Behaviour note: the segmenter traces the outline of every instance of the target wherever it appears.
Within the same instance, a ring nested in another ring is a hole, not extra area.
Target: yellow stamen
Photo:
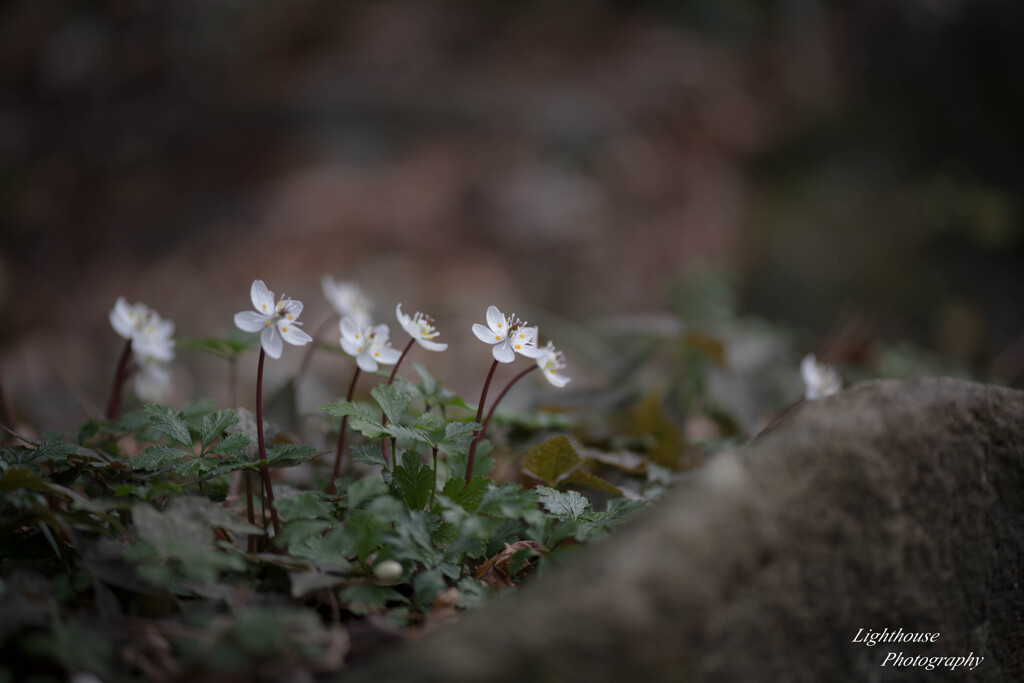
[[[503,324],[499,322],[498,324],[497,322],[497,326],[500,330],[503,326]]]
[[[265,322],[265,326],[269,326],[271,323],[272,322],[268,320],[266,321]]]
[[[286,327],[282,327],[281,330],[283,332],[287,332],[288,330],[288,328]]]
[[[495,338],[495,340],[499,340],[502,338],[498,335],[496,335]]]
[[[290,314],[289,313],[288,318],[290,321],[294,320],[294,315]]]
[[[516,346],[515,344],[515,349],[517,349],[518,350],[522,348],[522,346],[518,344]]]

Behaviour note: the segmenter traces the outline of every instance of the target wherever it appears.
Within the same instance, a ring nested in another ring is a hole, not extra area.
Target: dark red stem
[[[492,418],[497,407],[510,389],[515,384],[523,377],[532,371],[537,369],[539,366],[534,364],[524,370],[514,377],[504,388],[494,401],[487,415],[482,424],[478,438],[482,440],[485,436]]]
[[[475,421],[480,424],[488,390],[494,374],[499,362],[494,360],[488,373],[482,390]],[[482,437],[483,428],[477,432],[477,433],[470,446],[467,460],[465,481],[467,486],[471,480],[477,445]]]
[[[265,441],[263,427],[263,415],[262,386],[265,352],[261,346],[259,357],[256,390],[256,424],[259,453],[261,464],[261,473],[275,533],[275,537],[280,535],[280,523],[275,504],[275,500],[266,453]]]
[[[128,339],[125,344],[116,367],[113,385],[106,413],[108,419],[113,421],[117,419],[123,384],[126,376],[126,369],[128,361],[131,355],[132,340]]]
[[[327,490],[328,495],[335,493],[335,482],[339,473],[344,451],[344,445],[347,428],[348,415],[343,415],[341,423],[336,452],[336,457]],[[360,375],[361,369],[357,365],[348,390],[346,398],[346,402],[352,402],[357,381]]]
[[[387,384],[389,386],[393,384],[399,366],[415,342],[415,338],[411,338],[391,371]],[[382,451],[385,464],[389,463],[389,450],[388,435],[382,436]],[[387,424],[386,414],[382,414],[382,426]]]

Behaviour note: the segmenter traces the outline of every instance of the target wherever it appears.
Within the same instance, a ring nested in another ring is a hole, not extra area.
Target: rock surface
[[[1024,438],[1024,392],[947,379],[868,381],[832,397],[801,405],[739,452],[723,454],[620,532],[519,593],[413,645],[355,665],[343,674],[344,681],[534,682],[545,681],[757,681],[1024,680]],[[975,671],[880,666],[889,652],[929,656],[984,656]],[[935,644],[885,643],[871,647],[851,642],[861,628],[940,633]]]

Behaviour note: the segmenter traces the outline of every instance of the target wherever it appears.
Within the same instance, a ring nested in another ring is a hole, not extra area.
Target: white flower
[[[399,302],[396,307],[396,316],[403,329],[422,347],[431,351],[444,351],[449,346],[445,343],[431,341],[440,334],[433,325],[433,319],[429,316],[418,311],[411,317],[403,313]]]
[[[255,311],[236,312],[234,319],[236,326],[243,331],[252,333],[261,332],[261,344],[266,354],[275,359],[280,358],[283,348],[282,340],[294,345],[301,346],[311,342],[312,338],[300,328],[297,319],[304,307],[301,302],[283,297],[275,302],[275,296],[266,286],[262,280],[254,280],[251,287],[251,298]]]
[[[340,343],[345,353],[356,358],[357,365],[366,372],[375,372],[378,368],[378,364],[393,365],[400,359],[401,353],[389,345],[389,328],[383,324],[375,326],[366,325],[361,327],[352,318],[344,317],[340,322],[341,339]]]
[[[371,320],[370,311],[372,303],[359,286],[352,282],[336,281],[329,275],[324,275],[321,282],[324,294],[330,304],[341,317],[350,317],[360,326],[368,326]]]
[[[145,359],[152,358],[166,362],[173,359],[175,342],[172,338],[175,328],[173,321],[161,318],[156,312],[140,302],[130,306],[123,297],[119,297],[109,315],[111,325],[120,336],[131,341],[133,354],[140,363]]]
[[[806,388],[805,397],[807,401],[835,394],[842,389],[842,380],[836,369],[819,362],[812,353],[803,358],[800,369]]]
[[[571,379],[562,375],[558,374],[558,370],[565,367],[564,355],[555,348],[552,342],[549,341],[545,347],[541,350],[545,354],[536,358],[538,367],[542,370],[546,379],[553,385],[560,388],[565,386]]]
[[[513,314],[508,319],[493,305],[488,308],[486,313],[487,327],[475,323],[472,328],[475,335],[483,342],[494,345],[492,352],[495,360],[504,363],[514,362],[516,352],[531,358],[540,358],[545,352],[537,348],[537,327],[528,327]]]
[[[134,380],[134,390],[137,397],[144,402],[155,403],[162,402],[171,389],[171,372],[169,364],[152,357],[146,357],[139,360],[137,364],[137,370]]]

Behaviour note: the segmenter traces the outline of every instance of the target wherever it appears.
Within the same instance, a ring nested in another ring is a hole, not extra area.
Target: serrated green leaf
[[[465,509],[471,512],[477,508],[491,480],[481,476],[476,476],[466,485],[464,478],[456,477],[448,480],[443,487],[442,494]]]
[[[384,459],[381,445],[379,441],[370,443],[350,446],[349,450],[353,461],[356,462],[373,466],[385,467],[386,463]]]
[[[364,563],[369,555],[378,549],[383,541],[385,533],[388,528],[387,524],[379,520],[367,510],[359,509],[350,509],[344,523],[343,532],[343,539],[347,548],[350,548]]]
[[[289,555],[297,558],[309,560],[324,568],[328,568],[338,571],[343,571],[351,565],[346,558],[347,551],[342,528],[334,528],[325,535],[318,534],[307,536],[296,541],[288,546]]]
[[[185,477],[199,476],[208,473],[217,468],[220,463],[216,458],[201,456],[203,457],[190,457],[187,460],[176,465],[174,469],[180,476]]]
[[[444,442],[464,444],[472,440],[474,433],[482,426],[475,422],[468,422],[454,421],[445,424]]]
[[[388,490],[387,486],[378,478],[374,477],[370,477],[351,482],[345,491],[345,503],[349,510],[359,508],[362,504],[366,502],[387,494]]]
[[[395,438],[403,438],[427,444],[432,446],[433,444],[429,437],[420,431],[395,423],[389,422],[384,429],[387,434]]]
[[[192,450],[193,445],[184,413],[174,411],[168,407],[156,404],[146,404],[144,408],[149,416],[150,425],[159,432]]]
[[[210,413],[204,416],[201,423],[200,430],[201,442],[205,451],[208,446],[221,437],[225,429],[230,426],[238,423],[238,418],[234,411],[229,409],[225,409]]]
[[[62,462],[66,460],[68,455],[76,454],[80,450],[79,446],[58,440],[49,440],[41,443],[36,450],[36,456],[56,462]]]
[[[524,471],[552,487],[556,486],[560,478],[571,470],[580,465],[582,460],[565,435],[559,435],[540,444],[530,451],[524,458]]]
[[[318,409],[326,412],[333,417],[340,417],[348,415],[350,417],[363,419],[372,422],[380,417],[372,411],[366,404],[349,401],[340,401],[338,402],[319,405]]]
[[[315,447],[304,444],[284,444],[267,449],[267,457],[268,465],[272,467],[290,467],[298,465],[319,454]]]
[[[412,425],[413,429],[421,430],[426,433],[443,430],[445,427],[445,420],[436,414],[431,412],[427,412],[422,414]]]
[[[193,457],[191,453],[178,448],[167,446],[157,446],[153,445],[145,448],[141,454],[135,456],[128,460],[129,467],[137,471],[157,471],[186,457]]]
[[[381,424],[379,419],[374,419],[368,420],[358,417],[352,417],[348,423],[350,428],[360,433],[369,439],[376,439],[387,433],[384,426]]]
[[[371,394],[377,402],[386,416],[388,421],[392,423],[399,423],[410,402],[411,398],[409,394],[392,385],[380,384],[371,389]]]
[[[245,451],[250,446],[250,440],[248,436],[238,433],[229,434],[212,448],[209,452],[218,454],[222,456],[232,456],[237,455]]]
[[[428,502],[435,483],[435,475],[430,467],[420,462],[418,455],[411,451],[403,452],[402,464],[394,468],[392,488],[396,495],[408,505],[411,510],[422,510]]]
[[[18,445],[20,446],[0,447],[0,460],[11,465],[27,465],[35,460],[38,456],[37,450]]]
[[[336,517],[333,506],[325,500],[325,494],[319,491],[306,491],[291,497],[278,499],[276,505],[281,519],[308,518],[324,518],[332,520]]]
[[[540,501],[547,511],[559,519],[569,519],[576,520],[590,505],[590,501],[575,491],[561,492],[547,486],[538,486],[535,490]]]

